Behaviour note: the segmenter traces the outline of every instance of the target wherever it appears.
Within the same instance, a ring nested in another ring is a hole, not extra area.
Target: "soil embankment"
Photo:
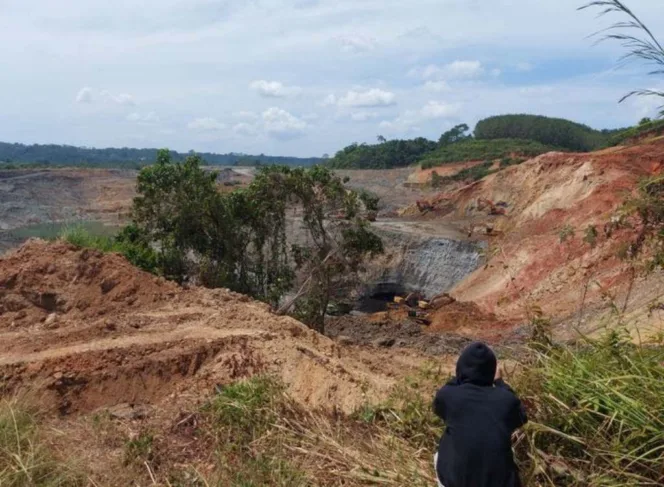
[[[377,401],[384,396],[397,378],[423,363],[424,356],[405,350],[397,355],[380,350],[367,350],[341,345],[308,329],[294,319],[272,315],[266,305],[226,290],[186,289],[135,269],[120,256],[75,248],[65,243],[50,243],[34,240],[0,259],[0,376],[4,395],[28,386],[37,388],[42,404],[63,414],[91,411],[120,404],[173,404],[206,396],[217,386],[260,373],[273,373],[282,379],[293,397],[308,407],[338,408],[350,412],[364,403],[368,394]]]
[[[475,302],[485,311],[507,320],[527,321],[534,310],[568,325],[556,328],[563,338],[570,335],[573,325],[588,332],[609,324],[608,310],[618,308],[627,312],[630,324],[644,331],[662,329],[661,318],[647,308],[662,297],[664,276],[656,273],[645,279],[632,280],[631,264],[618,258],[619,250],[635,236],[634,230],[624,229],[611,232],[608,226],[626,199],[633,195],[641,179],[661,174],[664,170],[664,142],[660,140],[631,147],[618,147],[586,154],[550,153],[500,171],[472,184],[437,197],[428,218],[434,217],[440,221],[465,219],[477,227],[491,228],[487,264],[474,272],[452,291],[458,300]],[[490,215],[485,201],[500,202],[505,215]],[[596,230],[597,238],[589,240],[590,229]]]

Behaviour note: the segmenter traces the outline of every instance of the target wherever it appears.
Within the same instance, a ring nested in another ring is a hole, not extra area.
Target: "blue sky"
[[[259,153],[303,156],[329,154],[352,142],[371,142],[380,134],[387,138],[424,136],[432,138],[459,122],[471,124],[484,117],[502,113],[533,113],[570,118],[598,128],[627,126],[655,113],[656,101],[634,99],[618,106],[619,96],[634,88],[661,88],[664,81],[646,76],[647,68],[637,65],[614,69],[621,47],[609,44],[594,45],[588,35],[621,17],[596,18],[595,12],[576,12],[581,0],[117,0],[0,0],[0,141],[32,143],[61,143],[99,147],[168,147],[179,150]],[[627,0],[627,4],[647,21],[652,30],[664,39],[664,3],[660,0]]]

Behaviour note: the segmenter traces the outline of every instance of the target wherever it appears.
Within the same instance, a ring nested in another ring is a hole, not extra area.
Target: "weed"
[[[567,224],[563,226],[559,232],[559,239],[561,244],[574,237],[575,233],[575,229],[571,225]]]
[[[56,460],[41,435],[38,426],[36,416],[24,407],[16,400],[0,400],[0,486],[19,487],[37,486],[41,487],[72,486],[84,485],[84,479],[64,462]]]
[[[598,232],[596,226],[590,225],[586,228],[583,240],[586,243],[592,248],[595,248],[597,244]]]
[[[159,261],[157,254],[142,238],[137,228],[133,225],[126,226],[120,233],[114,236],[103,235],[94,233],[82,225],[75,225],[64,228],[59,234],[59,238],[73,245],[84,248],[90,248],[106,252],[116,252],[121,254],[130,262],[137,267],[148,272],[157,273]]]
[[[143,432],[135,438],[129,440],[125,443],[123,461],[124,465],[137,464],[142,464],[145,462],[151,462],[154,458],[154,438],[152,434]]]

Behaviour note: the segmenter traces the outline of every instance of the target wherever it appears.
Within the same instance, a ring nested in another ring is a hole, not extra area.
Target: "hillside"
[[[478,122],[475,128],[474,134],[477,139],[485,140],[490,139],[517,139],[529,141],[535,141],[545,145],[578,152],[585,152],[599,149],[608,145],[609,138],[621,130],[596,130],[584,125],[564,119],[522,114],[515,114],[490,117]]]
[[[158,149],[108,148],[99,149],[93,148],[51,144],[45,145],[34,144],[30,145],[0,142],[0,162],[16,166],[24,164],[51,166],[74,166],[116,168],[138,168],[155,160]],[[198,153],[208,164],[217,165],[237,165],[276,164],[298,166],[308,166],[318,164],[324,160],[320,158],[305,158],[258,155],[252,155],[237,153],[218,154],[214,153]],[[182,160],[189,154],[172,152],[173,160]]]
[[[493,161],[506,158],[511,159],[519,159],[533,157],[554,150],[553,147],[544,145],[538,142],[528,140],[510,139],[481,140],[473,138],[445,146],[426,154],[419,162],[422,168],[426,169],[452,163],[475,161]]]
[[[573,333],[572,325],[581,327],[585,331],[596,331],[605,323],[613,305],[624,307],[629,316],[630,327],[639,327],[641,333],[656,333],[660,318],[648,308],[664,294],[664,280],[661,272],[631,281],[631,263],[618,258],[619,250],[635,235],[629,228],[610,232],[608,225],[625,200],[643,178],[664,172],[664,141],[656,141],[629,147],[618,147],[588,154],[549,153],[489,175],[482,180],[439,195],[428,203],[433,208],[427,218],[468,222],[468,226],[479,232],[491,227],[489,259],[487,265],[477,270],[454,289],[453,295],[463,301],[471,301],[500,318],[520,322],[529,320],[534,307],[558,323],[569,325],[555,328],[561,337],[570,337]],[[490,215],[487,201],[501,205],[505,214]]]

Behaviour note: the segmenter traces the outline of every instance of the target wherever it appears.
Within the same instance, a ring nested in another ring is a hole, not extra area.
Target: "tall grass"
[[[15,487],[38,486],[42,487],[71,486],[84,485],[84,479],[64,463],[54,458],[51,451],[44,442],[38,427],[36,417],[15,400],[0,400],[0,486]]]
[[[575,347],[555,347],[539,353],[528,371],[519,378],[518,385],[528,405],[533,422],[522,439],[520,447],[521,459],[531,481],[537,481],[539,485],[602,486],[609,485],[662,485],[664,481],[664,349],[656,345],[634,345],[614,330],[601,340],[585,339]]]
[[[434,481],[429,449],[417,450],[387,428],[376,424],[372,426],[357,417],[336,416],[322,411],[310,411],[290,399],[281,385],[273,379],[260,376],[222,388],[203,410],[204,426],[201,430],[212,436],[216,452],[216,466],[214,475],[204,480],[205,485],[241,487],[256,486],[360,486],[364,485],[409,486],[430,486]]]
[[[114,238],[110,236],[97,234],[93,233],[82,225],[74,225],[63,228],[58,236],[60,239],[79,247],[96,249],[104,252],[119,251],[120,247],[116,242]]]
[[[94,233],[82,225],[72,225],[64,228],[59,235],[60,239],[78,247],[95,249],[105,252],[114,252],[122,254],[127,260],[137,267],[148,272],[157,273],[160,266],[159,258],[157,252],[142,239],[137,229],[131,225],[124,227],[119,234],[112,236]]]

